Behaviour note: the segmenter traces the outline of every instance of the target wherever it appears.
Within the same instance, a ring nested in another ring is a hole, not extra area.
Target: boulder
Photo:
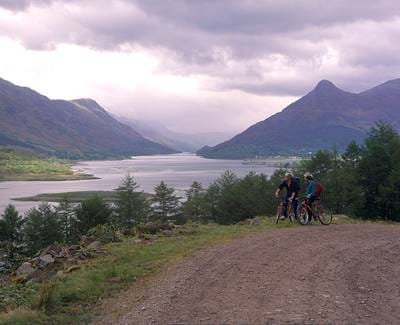
[[[102,248],[103,244],[99,241],[95,241],[91,243],[87,246],[88,251],[89,250],[97,250]]]
[[[46,267],[50,264],[54,263],[55,261],[55,260],[52,255],[48,254],[41,256],[38,259],[39,265],[42,267]]]
[[[162,230],[162,235],[167,236],[169,237],[174,235],[175,233],[174,231],[169,229]]]
[[[36,271],[36,270],[32,265],[30,262],[24,262],[16,271],[16,273],[19,277],[20,275],[27,276],[28,276],[32,274],[32,273]]]
[[[250,226],[257,226],[261,225],[261,219],[258,217],[253,218],[250,222]]]
[[[53,256],[56,256],[60,254],[63,248],[62,247],[62,246],[56,243],[53,244],[49,246],[41,252],[40,256],[48,255],[49,254]]]

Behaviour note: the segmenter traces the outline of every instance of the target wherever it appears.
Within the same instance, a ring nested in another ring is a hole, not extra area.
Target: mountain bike
[[[333,217],[332,213],[328,210],[324,208],[320,200],[316,200],[314,203],[314,207],[311,207],[305,200],[301,203],[300,210],[298,216],[298,220],[301,225],[305,225],[313,221],[312,220],[312,219],[317,220],[317,218],[322,225],[327,225],[331,224]]]
[[[283,221],[286,219],[282,219],[280,218],[285,216],[285,209],[287,209],[287,220],[288,218],[291,223],[295,218],[295,214],[293,204],[292,202],[288,201],[285,207],[285,203],[284,199],[281,199],[281,201],[277,208],[276,219],[275,223],[278,224],[280,220],[281,221]]]

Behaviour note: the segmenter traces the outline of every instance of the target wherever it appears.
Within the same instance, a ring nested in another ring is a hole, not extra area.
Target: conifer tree
[[[34,254],[47,246],[56,242],[61,242],[63,238],[60,219],[52,206],[47,203],[41,203],[38,208],[33,208],[28,211],[23,229],[24,239],[28,254]]]
[[[186,202],[184,203],[183,210],[184,214],[187,219],[198,221],[204,221],[206,216],[205,205],[205,195],[206,193],[200,182],[194,181],[191,186],[186,192]]]
[[[66,196],[60,203],[56,210],[59,218],[60,219],[61,229],[63,237],[63,242],[69,244],[77,242],[79,239],[79,233],[80,235],[78,221],[75,212],[75,210],[73,205]]]
[[[22,253],[22,227],[24,222],[22,216],[18,212],[13,205],[8,205],[1,216],[0,223],[0,242],[2,247],[5,251],[7,255],[7,258],[11,261],[15,259],[18,254]]]
[[[149,213],[149,205],[146,198],[144,193],[142,191],[138,191],[139,186],[132,175],[128,174],[123,178],[121,185],[117,189],[117,198],[114,203],[115,203],[118,223],[124,227],[128,228],[133,226],[141,222],[146,221]]]
[[[155,193],[152,199],[153,204],[153,208],[155,217],[163,222],[165,222],[176,217],[179,212],[179,208],[180,204],[179,198],[175,194],[175,189],[166,185],[164,181],[161,181],[160,184],[154,187],[154,191]]]

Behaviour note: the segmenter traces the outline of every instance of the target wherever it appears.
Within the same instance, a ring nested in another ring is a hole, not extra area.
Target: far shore
[[[12,198],[12,200],[17,201],[47,202],[53,202],[58,203],[67,200],[72,203],[79,203],[94,196],[97,196],[108,202],[111,202],[115,200],[117,196],[117,191],[77,191],[75,192],[71,192],[49,193],[44,193],[33,196],[16,198]],[[144,193],[149,198],[152,194]]]
[[[50,174],[18,174],[0,175],[0,182],[9,181],[59,181],[82,180],[88,180],[101,179],[93,175],[81,173],[63,174],[54,173],[54,174],[48,173]]]

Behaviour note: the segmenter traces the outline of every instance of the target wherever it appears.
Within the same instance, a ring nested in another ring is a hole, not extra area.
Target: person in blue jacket
[[[317,191],[317,183],[314,179],[313,175],[309,172],[307,172],[304,174],[304,178],[307,184],[306,195],[306,202],[312,209],[312,204],[317,200],[319,200],[319,197]]]

